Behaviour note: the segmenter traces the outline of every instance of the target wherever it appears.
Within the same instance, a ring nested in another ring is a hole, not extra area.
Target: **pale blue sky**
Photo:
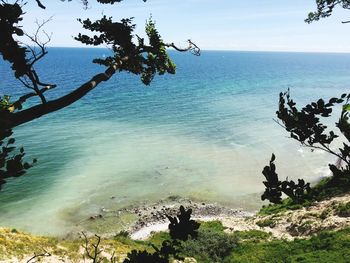
[[[62,2],[58,0],[41,0],[48,8],[44,11],[40,9],[31,1],[26,5],[27,16],[25,20],[25,30],[31,33],[34,29],[35,16],[41,19],[53,16],[53,21],[46,26],[46,30],[53,33],[51,46],[83,46],[77,42],[73,38],[78,32],[82,32],[81,26],[75,19],[79,17],[84,18],[88,17],[92,19],[100,17],[102,13],[113,17],[117,20],[128,17],[134,17],[137,25],[137,33],[141,35],[146,20],[151,14],[156,22],[160,33],[167,42],[173,42],[179,44],[184,44],[186,39],[191,39],[203,49],[220,50],[246,50],[269,51],[304,51],[327,52],[350,52],[350,24],[341,24],[341,20],[348,20],[350,16],[350,11],[338,9],[332,17],[308,25],[304,21],[309,11],[315,10],[315,0],[194,0],[180,0],[176,1],[156,0],[149,0],[145,3],[141,0],[125,0],[121,3],[113,5],[92,4],[90,9],[84,10],[79,0],[72,0],[72,2]]]

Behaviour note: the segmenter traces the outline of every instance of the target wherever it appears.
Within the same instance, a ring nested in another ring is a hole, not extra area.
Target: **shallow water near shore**
[[[17,128],[15,134],[18,144],[25,146],[28,157],[38,158],[38,164],[23,177],[10,180],[0,195],[0,221],[2,226],[14,227],[41,234],[63,234],[85,226],[86,220],[103,209],[115,211],[127,207],[150,203],[173,196],[179,196],[199,201],[217,203],[233,208],[241,208],[251,211],[258,209],[262,205],[259,195],[263,190],[261,169],[268,163],[272,152],[276,154],[277,171],[282,178],[302,178],[314,182],[327,173],[327,163],[334,160],[322,152],[310,152],[288,138],[288,134],[273,121],[278,104],[278,93],[289,88],[297,103],[301,105],[321,97],[328,99],[348,91],[350,80],[350,54],[235,52],[204,51],[200,58],[185,54],[171,53],[178,67],[176,76],[157,76],[150,87],[144,87],[137,76],[122,73],[98,87],[79,102],[63,110]],[[73,89],[104,69],[91,63],[92,58],[104,55],[108,51],[101,49],[70,49],[52,48],[38,70],[43,76],[43,80],[59,84],[49,97],[55,98]],[[5,66],[0,68],[0,85],[5,88],[4,94],[20,94],[21,90]],[[126,216],[125,223],[134,220],[133,216]]]

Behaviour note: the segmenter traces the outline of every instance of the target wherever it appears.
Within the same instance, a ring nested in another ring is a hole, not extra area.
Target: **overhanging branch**
[[[55,100],[49,101],[44,104],[40,104],[32,107],[12,114],[10,118],[10,123],[8,128],[13,128],[24,123],[31,121],[49,113],[59,110],[68,106],[79,100],[101,83],[106,81],[110,79],[116,72],[120,67],[121,63],[119,64],[115,64],[111,66],[103,73],[98,74],[93,77],[87,82],[82,85],[78,88],[70,93]],[[121,61],[125,61],[129,58],[125,57]]]
[[[163,44],[167,47],[171,47],[180,52],[184,52],[189,51],[193,54],[197,56],[199,56],[201,51],[199,47],[194,43],[190,40],[188,40],[188,46],[186,48],[182,48],[178,47],[173,43],[167,44]]]

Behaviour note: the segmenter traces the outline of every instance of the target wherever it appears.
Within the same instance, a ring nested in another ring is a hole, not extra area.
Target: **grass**
[[[320,233],[316,236],[304,240],[298,239],[291,241],[278,240],[257,242],[247,241],[239,242],[237,247],[233,250],[231,256],[223,262],[238,263],[242,263],[279,262],[291,263],[298,262],[309,262],[326,263],[331,262],[336,263],[349,262],[350,256],[350,228],[335,232],[324,232]]]
[[[334,232],[322,232],[308,239],[296,239],[293,241],[279,240],[273,239],[271,233],[256,230],[246,231],[237,231],[231,234],[223,232],[224,229],[220,222],[216,221],[202,224],[199,230],[199,235],[197,240],[191,240],[183,243],[181,249],[182,255],[191,256],[201,263],[262,263],[260,262],[278,263],[282,262],[289,263],[299,262],[318,263],[329,263],[327,262],[337,263],[350,262],[350,228]],[[167,234],[163,233],[157,234],[150,240],[162,240],[167,238]]]
[[[83,257],[79,251],[83,243],[82,239],[59,240],[58,238],[36,236],[14,229],[0,228],[0,261],[15,257],[21,260],[26,257],[34,255],[34,253],[41,254],[46,251],[56,256],[69,258],[70,260],[74,262]],[[112,239],[101,239],[101,246],[105,251],[110,252],[116,251],[116,253],[124,255],[133,249],[137,249],[141,250],[146,249],[151,249],[147,242],[142,242],[134,241],[127,237],[123,236],[118,236]]]
[[[251,242],[255,243],[263,241],[267,241],[271,239],[272,235],[271,233],[263,232],[265,231],[254,230],[250,230],[248,231],[235,231],[234,234],[240,241],[241,242]]]
[[[217,221],[202,223],[199,232],[198,239],[185,241],[180,246],[180,251],[183,256],[188,256],[193,257],[200,263],[237,263],[284,262],[288,263],[301,262],[314,262],[321,263],[329,262],[336,263],[349,262],[350,256],[350,228],[334,232],[322,232],[308,239],[297,239],[293,241],[279,240],[273,239],[271,234],[261,231],[256,230],[246,231],[237,231],[230,234],[224,232],[224,228],[221,223]],[[41,252],[40,249],[44,248],[59,256],[67,256],[73,261],[81,258],[81,254],[77,253],[82,243],[82,239],[72,240],[59,240],[55,238],[33,236],[13,229],[0,229],[0,260],[12,257],[23,259],[24,255],[33,255],[34,252]],[[165,240],[169,238],[169,234],[164,232],[155,234],[148,241],[133,241],[125,234],[118,235],[111,239],[103,239],[101,245],[108,250],[115,250],[119,255],[128,253],[131,249],[154,251],[151,244],[158,246]]]
[[[306,206],[310,206],[311,204],[311,202],[306,202],[302,204],[294,204],[292,200],[293,199],[287,198],[281,201],[283,202],[280,204],[270,204],[262,207],[258,213],[260,215],[272,215],[286,212],[290,210],[296,210]]]
[[[335,210],[336,214],[342,217],[350,217],[350,202],[346,202],[348,203],[343,203],[339,204]]]
[[[328,208],[327,208],[323,210],[319,216],[320,218],[324,220],[325,219],[329,216],[331,215],[332,211],[332,209]]]
[[[276,226],[276,221],[272,219],[262,219],[264,220],[260,220],[255,223],[260,227],[268,227],[272,228]]]
[[[314,201],[320,201],[344,194],[345,193],[349,193],[350,191],[350,179],[347,174],[344,174],[344,176],[337,178],[331,177],[323,179],[316,185],[313,187],[309,196],[309,200]]]
[[[18,231],[15,229],[9,230],[11,229],[4,229],[0,228],[0,259],[4,259],[5,255],[7,258],[12,257],[17,257],[22,258],[23,255],[27,255],[35,252],[39,253],[43,251],[38,251],[38,247],[39,248],[55,247],[59,241],[53,238],[32,236]]]
[[[305,262],[326,263],[331,262],[335,263],[350,262],[350,228],[335,232],[322,232],[308,239],[296,239],[293,241],[279,240],[273,239],[271,233],[256,230],[246,231],[237,231],[231,234],[223,232],[224,229],[220,222],[215,221],[208,223],[202,223],[197,240],[191,240],[183,243],[181,249],[183,255],[194,257],[199,263],[258,263],[265,262],[274,263],[286,262],[284,263]],[[150,240],[162,240],[168,237],[164,233],[162,234],[157,234]]]
[[[212,221],[208,222],[201,222],[199,230],[197,239],[191,239],[184,242],[180,242],[178,248],[180,253],[178,254],[182,257],[192,257],[196,258],[199,262],[208,263],[218,262],[222,262],[221,259],[229,256],[232,250],[237,244],[238,239],[235,235],[231,235],[224,233],[224,228],[221,222],[217,221]],[[161,232],[155,234],[148,240],[149,244],[152,244],[160,248],[163,241],[170,239],[170,235],[165,232]]]

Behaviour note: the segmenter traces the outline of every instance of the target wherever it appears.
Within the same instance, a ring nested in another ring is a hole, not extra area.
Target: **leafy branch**
[[[283,193],[292,199],[294,203],[301,203],[304,201],[311,189],[310,187],[310,183],[305,183],[304,179],[298,179],[298,183],[296,183],[292,180],[289,181],[288,178],[284,181],[280,181],[276,172],[276,167],[274,163],[275,159],[275,155],[273,153],[270,161],[269,166],[265,166],[262,172],[266,179],[263,183],[266,187],[265,191],[261,197],[262,200],[267,200],[273,203],[277,203],[277,204],[282,202],[282,193]]]
[[[331,145],[334,140],[340,136],[333,131],[327,131],[328,127],[321,122],[321,118],[325,118],[330,117],[334,106],[338,104],[343,104],[340,118],[336,126],[349,142],[350,134],[349,111],[348,112],[349,106],[350,94],[343,94],[338,98],[331,98],[327,103],[322,99],[320,99],[307,105],[300,110],[296,108],[296,103],[291,99],[289,90],[284,93],[280,93],[279,109],[276,113],[279,120],[281,121],[280,125],[286,129],[290,133],[290,137],[300,142],[301,145],[312,149],[319,149],[335,156],[344,162],[345,162],[348,167],[350,164],[350,156],[349,145],[344,142],[343,144],[343,148],[338,148],[339,152],[335,150],[331,149]]]

